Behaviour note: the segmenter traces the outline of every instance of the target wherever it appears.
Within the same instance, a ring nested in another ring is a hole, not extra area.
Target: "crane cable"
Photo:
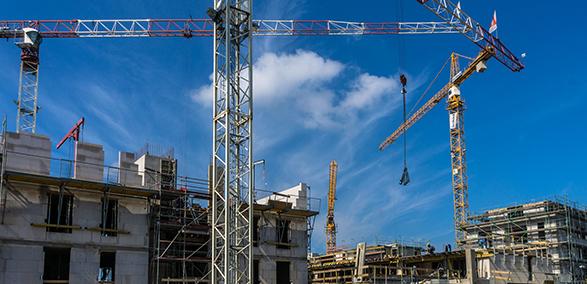
[[[422,100],[430,90],[434,83],[435,83],[450,60],[450,56],[445,62],[441,69],[439,70],[434,78],[430,83],[422,94],[417,101],[410,110],[408,115],[412,115]]]
[[[401,37],[398,42],[398,67],[400,75],[400,81],[402,85],[401,91],[403,104],[403,123],[406,123],[407,118],[406,107],[406,97],[407,91],[406,87],[407,83],[407,77],[402,73],[405,66],[404,57],[405,59],[405,43]],[[403,163],[404,166],[403,171],[399,184],[405,186],[410,182],[410,180],[407,165],[407,132],[403,132],[403,152],[404,156]],[[403,0],[398,0],[397,19],[398,23],[403,21]]]

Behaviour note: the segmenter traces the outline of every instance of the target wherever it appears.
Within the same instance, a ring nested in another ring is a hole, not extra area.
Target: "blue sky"
[[[339,180],[336,210],[340,244],[350,246],[359,241],[410,240],[430,240],[439,245],[453,240],[447,114],[442,104],[409,131],[408,159],[412,182],[407,188],[397,185],[402,167],[401,144],[394,145],[382,153],[377,150],[378,145],[401,121],[400,98],[397,79],[400,67],[410,78],[409,109],[413,105],[452,51],[474,56],[479,50],[461,35],[408,36],[263,38],[255,40],[256,120],[255,159],[267,159],[266,183],[259,175],[258,187],[275,191],[304,181],[309,184],[315,197],[324,198],[326,194],[329,160],[336,159],[339,165]],[[461,88],[467,107],[465,118],[471,209],[475,211],[564,194],[582,204],[587,204],[587,175],[585,169],[587,133],[586,128],[587,82],[584,77],[586,23],[580,20],[587,3],[556,6],[524,1],[482,1],[462,0],[462,8],[483,24],[489,24],[494,8],[498,13],[499,35],[509,48],[517,54],[527,52],[526,70],[514,74],[493,59],[486,73],[473,75]],[[205,178],[211,147],[211,110],[205,96],[212,68],[212,39],[46,39],[41,50],[39,133],[49,135],[55,144],[80,116],[87,118],[84,140],[105,145],[107,163],[114,163],[118,150],[135,151],[146,142],[175,147],[182,174]],[[3,4],[0,19],[201,18],[211,1],[31,1],[25,7],[15,2]],[[397,1],[370,1],[366,4],[345,0],[300,1],[257,0],[255,8],[256,19],[323,19],[365,21],[395,21],[399,14]],[[10,40],[0,45],[0,112],[8,116],[10,128],[14,129],[15,108],[12,102],[17,96],[19,51]],[[403,18],[407,21],[437,21],[436,17],[414,1],[403,0]],[[316,251],[324,251],[324,215],[319,215],[312,243]],[[438,90],[448,79],[446,72],[431,89]],[[566,22],[559,22],[556,15],[565,15]]]

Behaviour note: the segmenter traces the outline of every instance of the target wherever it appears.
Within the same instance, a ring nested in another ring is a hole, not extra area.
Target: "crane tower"
[[[333,160],[330,162],[329,173],[329,181],[328,202],[328,206],[326,228],[326,253],[333,253],[336,249],[336,227],[334,219],[334,208],[336,196],[336,191],[337,167],[337,162]]]
[[[253,166],[252,137],[253,133],[252,68],[252,0],[216,0],[214,8],[208,10],[208,14],[214,22],[213,123],[212,198],[212,283],[252,283],[252,230],[251,226],[253,215],[252,207],[253,199],[252,170]]]

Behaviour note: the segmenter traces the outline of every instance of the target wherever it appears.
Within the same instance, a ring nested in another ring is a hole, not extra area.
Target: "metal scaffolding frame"
[[[571,202],[566,198],[557,197],[550,200],[491,210],[469,218],[470,224],[466,226],[467,234],[466,242],[468,246],[479,248],[493,255],[500,254],[509,254],[544,258],[551,264],[554,270],[564,274],[566,268],[571,278],[569,283],[583,283],[587,276],[579,267],[587,265],[587,226],[587,211],[579,208],[575,203]]]
[[[342,250],[332,253],[314,257],[310,261],[309,269],[311,278],[309,283],[421,283],[426,280],[435,279],[460,279],[464,278],[465,255],[463,251],[448,252],[423,255],[425,248],[417,244],[412,245],[397,243],[392,243],[387,245],[373,245],[364,247],[363,263],[357,263],[357,253],[356,249]]]
[[[150,267],[151,283],[155,284],[164,283],[208,283],[210,279],[209,274],[210,250],[208,211],[204,206],[209,201],[209,180],[193,178],[177,175],[177,161],[170,155],[160,159],[159,169],[155,170],[155,182],[158,186],[158,193],[151,201],[150,256]]]

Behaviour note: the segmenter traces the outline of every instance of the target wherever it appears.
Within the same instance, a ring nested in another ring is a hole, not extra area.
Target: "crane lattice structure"
[[[342,35],[380,35],[450,33],[461,33],[482,48],[492,47],[497,59],[514,71],[524,69],[522,63],[496,38],[449,0],[416,0],[421,4],[440,17],[443,22],[389,23],[367,23],[328,21],[265,20],[257,21],[252,20],[251,0],[214,0],[214,8],[207,12],[212,20],[141,19],[137,20],[34,20],[0,21],[0,38],[26,38],[27,29],[41,38],[69,38],[86,37],[101,38],[124,37],[179,37],[214,36],[214,88],[212,194],[213,234],[212,257],[212,283],[251,283],[252,267],[251,245],[252,233],[250,224],[252,209],[252,160],[253,150],[252,127],[253,123],[252,56],[252,39],[253,35],[307,36]],[[38,95],[38,40],[36,46],[36,72],[30,72],[32,84],[25,87],[32,89],[34,105],[22,111],[19,104],[17,121],[33,121],[26,127],[17,123],[17,131],[35,132]],[[19,90],[25,86],[21,81]]]
[[[326,253],[331,253],[336,251],[337,242],[336,241],[336,226],[334,218],[334,211],[336,196],[336,191],[337,169],[337,162],[334,160],[330,162],[329,171],[329,181],[328,202],[328,206],[326,228]]]

